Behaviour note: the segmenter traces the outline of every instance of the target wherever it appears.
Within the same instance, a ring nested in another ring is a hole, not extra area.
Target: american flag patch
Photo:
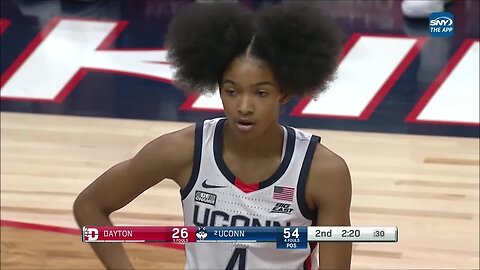
[[[273,199],[283,200],[288,201],[293,201],[293,198],[295,189],[290,187],[276,186],[274,186]]]

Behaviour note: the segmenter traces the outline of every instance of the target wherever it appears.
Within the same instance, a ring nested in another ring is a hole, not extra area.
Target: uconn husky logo
[[[434,36],[438,36],[443,37],[448,36],[452,36],[454,31],[454,17],[452,13],[446,12],[439,12],[435,13],[432,13],[429,18],[430,35]]]
[[[198,230],[196,234],[197,239],[200,240],[205,240],[208,235],[208,233],[207,233],[205,228],[203,226],[202,228],[198,228]]]

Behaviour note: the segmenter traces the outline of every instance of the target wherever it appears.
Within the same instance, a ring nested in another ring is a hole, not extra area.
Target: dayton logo
[[[84,242],[93,241],[98,240],[99,234],[99,233],[98,229],[94,228],[85,228],[84,226],[83,234],[83,238]]]
[[[452,13],[446,12],[438,12],[436,13],[432,13],[429,17],[429,21],[430,33],[432,36],[439,37],[448,37],[453,35],[454,29],[454,17]]]

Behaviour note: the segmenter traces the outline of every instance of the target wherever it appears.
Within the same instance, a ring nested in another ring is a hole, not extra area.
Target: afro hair
[[[241,5],[227,2],[205,3],[192,3],[178,13],[171,22],[167,36],[168,59],[175,68],[175,80],[191,89],[197,89],[204,93],[212,93],[216,90],[226,68],[235,58],[248,52],[254,57],[264,61],[269,64],[277,81],[284,93],[295,96],[316,95],[325,90],[329,82],[333,79],[337,66],[337,59],[342,47],[342,36],[338,27],[323,11],[308,3],[284,1],[280,4],[266,6],[254,13]]]

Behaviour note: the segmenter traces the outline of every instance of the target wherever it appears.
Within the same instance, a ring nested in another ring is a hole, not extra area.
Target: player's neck
[[[246,139],[231,132],[228,127],[224,128],[223,137],[223,144],[224,150],[228,149],[228,153],[229,152],[237,156],[242,156],[246,158],[250,157],[267,156],[275,155],[280,153],[283,145],[284,136],[284,132],[282,127],[275,122],[271,127],[267,128],[261,135],[253,139]]]

